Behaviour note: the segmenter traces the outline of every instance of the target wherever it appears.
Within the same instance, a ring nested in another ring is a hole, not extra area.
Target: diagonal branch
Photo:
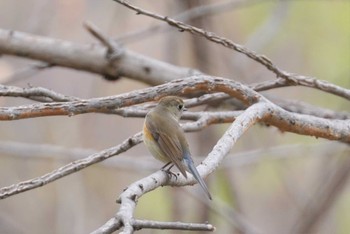
[[[40,187],[61,178],[76,172],[94,164],[126,151],[132,147],[138,144],[142,141],[141,137],[141,133],[139,133],[129,138],[119,145],[105,150],[101,152],[95,153],[90,156],[86,158],[77,160],[47,174],[30,180],[11,185],[11,186],[0,188],[0,200],[10,196]],[[183,125],[184,131],[190,131],[199,130],[211,124],[217,123],[221,122],[223,117],[233,120],[236,114],[229,116],[214,116],[209,114],[205,117],[207,118],[211,117],[211,120],[205,121],[201,119],[195,122]]]
[[[124,49],[118,58],[117,62],[111,63],[110,59],[106,58],[107,49],[104,46],[88,44],[82,45],[66,41],[39,36],[36,36],[24,33],[0,29],[0,54],[13,55],[43,61],[52,66],[56,65],[90,72],[102,75],[109,78],[114,77],[124,76],[152,85],[157,85],[177,79],[203,73],[192,69],[176,66]],[[290,76],[289,79],[281,78],[275,80],[251,85],[257,91],[267,90],[273,88],[292,86],[299,85],[322,90],[350,100],[350,90],[341,87],[330,83],[305,76]],[[109,41],[108,37],[103,39]]]
[[[149,176],[135,182],[127,187],[127,188],[120,196],[117,201],[120,205],[120,209],[115,215],[115,217],[111,219],[93,233],[105,233],[111,233],[115,231],[120,227],[118,223],[123,223],[123,233],[132,233],[134,229],[132,222],[137,201],[143,195],[161,186],[167,185],[174,186],[194,185],[196,182],[192,176],[187,178],[187,179],[179,173],[175,179],[175,176],[169,177],[168,174],[161,171],[157,171]],[[233,122],[231,126],[218,141],[206,159],[197,167],[198,171],[202,177],[206,177],[216,169],[231,149],[236,141],[253,125],[262,119],[269,113],[269,104],[264,102],[253,105],[249,107]]]
[[[201,5],[184,11],[177,15],[173,16],[174,19],[179,20],[186,22],[205,16],[209,16],[239,8],[251,6],[255,4],[262,3],[267,0],[249,0],[251,1],[243,0],[227,0],[229,1],[217,2],[211,4]],[[142,39],[144,39],[150,36],[155,35],[159,32],[169,31],[171,29],[166,24],[160,23],[161,24],[152,25],[146,28],[132,32],[124,34],[116,38],[115,40],[125,43],[128,43]]]
[[[279,68],[269,59],[266,56],[258,54],[239,44],[235,43],[227,38],[221,37],[212,32],[209,32],[202,29],[184,23],[165,16],[160,15],[149,11],[144,10],[135,6],[124,0],[113,0],[137,12],[137,14],[141,14],[147,16],[166,22],[171,26],[178,28],[182,31],[186,31],[196,35],[202,36],[212,42],[219,44],[243,54],[257,62],[261,64],[276,75],[276,76],[285,79],[289,83],[294,85],[298,84],[302,84],[306,86],[312,85],[323,91],[331,93],[350,100],[350,91],[341,87],[332,84],[326,81],[319,80],[313,77],[304,76],[290,73]]]
[[[142,142],[141,133],[138,133],[133,136],[127,139],[119,145],[94,154],[88,157],[83,159],[77,160],[53,171],[37,178],[26,181],[6,187],[0,188],[0,200],[16,194],[20,193],[43,186],[56,180],[76,172],[94,164],[102,161],[126,151],[132,147]]]

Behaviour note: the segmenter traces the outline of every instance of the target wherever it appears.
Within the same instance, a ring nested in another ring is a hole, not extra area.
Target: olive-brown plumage
[[[169,96],[161,99],[156,107],[147,114],[143,128],[144,138],[144,143],[155,158],[165,163],[171,163],[175,165],[186,178],[187,178],[186,170],[190,172],[199,183],[209,198],[211,200],[211,196],[206,185],[200,176],[192,160],[188,144],[184,132],[179,124],[179,120],[184,109],[185,109],[183,100],[181,98],[173,96]]]

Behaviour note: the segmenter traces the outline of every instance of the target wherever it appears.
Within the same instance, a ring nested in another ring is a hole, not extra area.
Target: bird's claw
[[[161,169],[161,171],[165,172],[170,180],[173,175],[177,181],[178,175],[177,174],[171,171],[169,170],[171,169]]]

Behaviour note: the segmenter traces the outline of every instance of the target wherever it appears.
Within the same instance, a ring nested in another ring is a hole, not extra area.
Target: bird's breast
[[[169,159],[162,151],[159,147],[157,142],[154,138],[152,133],[150,132],[145,123],[143,127],[143,139],[146,146],[154,158],[165,163],[167,163],[170,161]]]

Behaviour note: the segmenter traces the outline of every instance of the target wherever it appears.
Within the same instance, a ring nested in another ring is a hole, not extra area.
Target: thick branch
[[[264,123],[270,124],[279,128],[280,130],[290,132],[324,138],[331,140],[336,140],[344,142],[350,142],[350,120],[332,120],[311,116],[293,113],[284,110],[280,108],[272,108],[269,116],[265,118]]]
[[[306,115],[297,114],[286,111],[270,102],[258,93],[244,85],[234,81],[216,77],[216,78],[205,76],[194,76],[186,79],[174,81],[166,84],[148,88],[120,95],[78,101],[46,103],[36,104],[25,106],[16,107],[0,108],[0,120],[9,120],[54,115],[66,115],[70,116],[83,113],[92,112],[107,112],[112,110],[123,113],[123,110],[114,110],[125,107],[156,99],[163,96],[170,95],[184,95],[198,91],[223,92],[244,102],[245,104],[250,105],[262,100],[270,104],[270,115],[264,118],[263,122],[275,126],[284,131],[288,131],[308,135],[346,142],[350,142],[350,120],[332,120]],[[213,114],[207,115],[202,115],[199,121],[195,124],[204,126],[211,121],[217,122],[219,118],[222,122],[229,121],[236,117],[236,113],[226,113],[225,118],[221,119],[222,115],[220,112],[218,115]],[[216,116],[216,120],[209,119]]]
[[[115,77],[124,76],[153,85],[161,84],[165,82],[199,73],[199,72],[192,69],[179,67],[157,60],[141,55],[125,49],[123,55],[118,59],[117,63],[111,63],[106,57],[107,53],[107,49],[99,45],[86,44],[84,45],[61,40],[27,34],[25,33],[0,29],[0,54],[13,55],[26,58],[44,61],[50,64],[94,73],[106,76]]]
[[[42,102],[61,102],[82,100],[76,97],[64,95],[42,87],[35,87],[23,88],[12,86],[0,85],[0,96],[15,97],[21,97]],[[316,107],[309,104],[290,100],[279,100],[281,99],[268,95],[264,95],[270,100],[284,109],[291,112],[310,115],[323,118],[334,119],[350,119],[350,113],[344,112],[336,112],[328,109]],[[228,94],[222,93],[214,93],[212,94],[207,94],[186,101],[186,106],[189,107],[197,106],[213,102],[217,103],[231,98]],[[114,109],[107,109],[100,112],[112,114],[117,114],[126,117],[144,117],[149,107],[154,107],[154,105],[143,105],[143,108],[138,107],[126,108],[116,110]],[[249,85],[253,90],[258,91],[266,90],[280,87],[280,83],[277,78],[274,82],[268,81],[251,85]],[[241,110],[246,108],[240,103],[235,102],[233,108],[241,106]],[[184,116],[186,120],[188,115],[186,112]],[[286,81],[283,78],[282,81]],[[197,119],[199,118],[197,114]]]
[[[123,49],[123,53],[118,56],[118,60],[114,62],[108,59],[108,49],[99,45],[85,44],[86,45],[77,44],[67,41],[32,35],[24,33],[0,29],[0,54],[5,54],[18,56],[43,61],[51,65],[55,65],[96,73],[108,77],[114,77],[125,76],[152,85],[156,85],[171,81],[175,79],[187,77],[196,74],[202,74],[195,70],[176,66]],[[252,85],[256,91],[260,91],[274,88],[299,85],[318,89],[350,100],[350,90],[338,86],[325,81],[318,80],[311,77],[295,75],[284,72],[283,79],[279,79]],[[263,55],[262,60],[267,60]],[[261,55],[254,55],[259,57]]]
[[[184,95],[198,91],[215,92],[224,92],[233,97],[235,97],[247,104],[252,104],[258,100],[258,96],[256,96],[254,91],[243,85],[235,81],[219,78],[213,78],[205,76],[195,76],[180,80],[176,80],[166,84],[135,91],[125,94],[100,98],[94,98],[86,100],[73,101],[61,103],[62,102],[43,103],[24,106],[14,107],[0,108],[0,120],[13,120],[54,115],[65,115],[70,116],[90,112],[105,112],[112,109],[116,109],[133,105],[152,100],[167,95]]]

